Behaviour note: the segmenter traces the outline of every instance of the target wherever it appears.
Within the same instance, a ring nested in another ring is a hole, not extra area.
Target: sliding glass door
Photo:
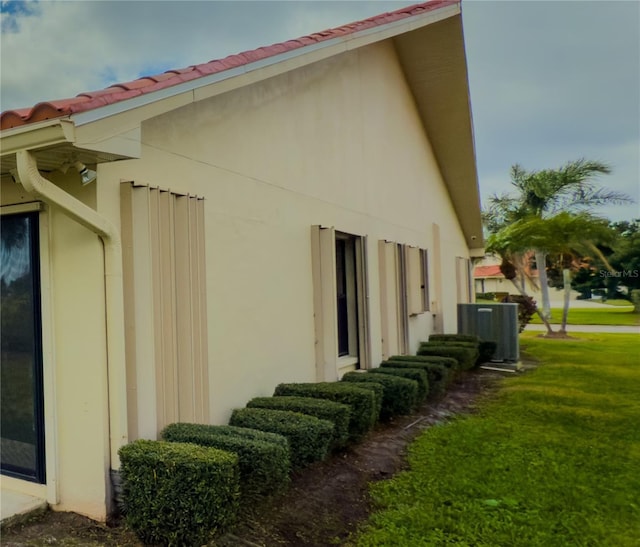
[[[44,427],[41,332],[38,221],[38,212],[2,215],[0,230],[0,339],[1,363],[0,392],[1,415],[0,434],[1,440],[0,455],[2,473],[37,482],[44,483]]]

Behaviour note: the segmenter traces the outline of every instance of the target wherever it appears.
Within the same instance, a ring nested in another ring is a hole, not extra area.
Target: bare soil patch
[[[414,414],[380,424],[363,442],[295,474],[291,486],[286,493],[260,507],[244,512],[234,530],[217,538],[213,545],[220,547],[333,546],[343,544],[347,539],[367,517],[372,509],[368,494],[368,483],[388,478],[406,467],[406,446],[424,429],[444,422],[459,414],[472,412],[480,399],[493,393],[504,373],[479,369],[465,374],[452,385],[444,397],[427,402]],[[120,522],[114,522],[110,527],[72,513],[59,513],[50,511],[29,522],[14,525],[2,533],[2,545],[9,547],[44,545],[140,546],[134,534]]]

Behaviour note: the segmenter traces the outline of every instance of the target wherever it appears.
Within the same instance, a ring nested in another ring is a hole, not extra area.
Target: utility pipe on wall
[[[63,213],[99,236],[103,242],[105,279],[106,323],[109,423],[111,469],[118,469],[120,465],[118,453],[119,448],[128,442],[124,317],[122,258],[122,246],[120,234],[112,222],[40,175],[35,158],[29,151],[21,150],[16,153],[17,167],[20,180],[26,191],[48,204],[59,208]]]

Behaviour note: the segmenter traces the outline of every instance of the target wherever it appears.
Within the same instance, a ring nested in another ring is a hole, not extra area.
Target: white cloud
[[[125,1],[98,1],[76,2],[61,1],[43,2],[37,15],[20,15],[16,21],[18,32],[2,32],[2,110],[29,106],[43,100],[72,97],[83,91],[89,91],[173,68],[180,68],[297,37],[403,6],[403,2],[303,2]]]
[[[463,9],[480,182],[484,201],[491,194],[509,191],[509,167],[518,162],[528,170],[558,167],[568,161],[584,157],[609,163],[613,168],[613,174],[600,180],[604,186],[630,195],[640,202],[640,29],[638,25],[640,4],[633,2],[464,2]],[[604,208],[599,212],[616,219],[640,216],[637,204]]]
[[[601,181],[613,189],[631,194],[640,201],[640,2],[590,2],[462,1],[480,184],[483,196],[508,190],[509,166],[518,162],[528,169],[555,167],[580,156],[612,163],[615,173]],[[411,4],[411,0],[367,2],[353,1],[276,2],[272,1],[97,1],[2,3],[1,70],[1,110],[30,106],[41,101],[68,97],[171,68],[179,68],[336,26]],[[617,219],[640,215],[637,205],[606,210]]]

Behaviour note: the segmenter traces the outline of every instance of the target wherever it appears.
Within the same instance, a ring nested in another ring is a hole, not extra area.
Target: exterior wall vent
[[[485,340],[495,341],[498,346],[493,360],[502,362],[507,361],[517,362],[519,359],[518,304],[513,303],[475,304],[458,304],[457,308],[458,314],[458,333],[476,335]]]

